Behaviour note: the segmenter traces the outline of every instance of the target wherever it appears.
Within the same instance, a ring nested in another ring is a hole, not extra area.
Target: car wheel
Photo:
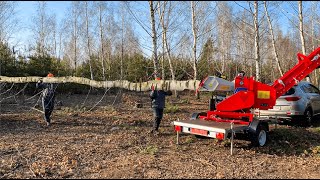
[[[261,147],[265,145],[267,143],[268,139],[268,124],[259,124],[255,132],[250,134],[251,142],[252,145],[257,147]]]
[[[305,113],[305,123],[307,127],[310,127],[312,124],[313,115],[312,114],[312,110],[309,108],[308,108]]]

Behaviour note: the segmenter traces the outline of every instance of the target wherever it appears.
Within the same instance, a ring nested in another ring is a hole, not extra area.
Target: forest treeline
[[[258,80],[265,83],[273,82],[297,63],[297,53],[308,54],[318,47],[320,30],[318,2],[298,1],[209,1],[71,1],[68,10],[62,19],[57,19],[55,14],[50,12],[49,2],[45,1],[34,2],[35,14],[31,17],[32,21],[30,27],[32,34],[27,45],[11,44],[10,40],[22,26],[17,13],[18,1],[0,1],[0,75],[13,77],[30,76],[45,76],[49,72],[59,77],[70,76],[83,77],[98,81],[127,80],[131,82],[144,82],[152,80],[157,76],[161,76],[164,80],[200,80],[209,75],[221,74],[231,81],[240,70],[244,70],[248,76],[253,76]],[[312,83],[318,86],[319,71],[315,70],[310,76]],[[284,17],[289,22],[283,25]]]

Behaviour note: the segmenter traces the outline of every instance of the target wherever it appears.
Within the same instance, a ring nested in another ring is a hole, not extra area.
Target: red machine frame
[[[240,124],[249,125],[253,120],[254,115],[251,111],[252,109],[257,108],[263,110],[272,109],[275,104],[277,98],[287,91],[296,84],[311,73],[315,69],[319,67],[320,63],[319,56],[320,58],[320,47],[319,47],[307,56],[299,53],[297,55],[298,59],[298,63],[294,67],[288,71],[280,78],[274,81],[274,82],[271,86],[254,80],[254,77],[238,76],[235,79],[235,88],[244,89],[228,97],[216,105],[216,110],[209,110],[204,116],[199,115],[200,120],[201,119],[219,122],[232,122],[236,124]],[[198,91],[204,84],[203,80],[199,85]]]

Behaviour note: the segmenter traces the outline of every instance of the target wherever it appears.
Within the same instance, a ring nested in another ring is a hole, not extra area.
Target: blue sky
[[[19,44],[22,49],[23,45],[27,45],[30,44],[27,40],[31,38],[32,35],[29,29],[29,28],[32,23],[32,19],[30,18],[36,14],[37,6],[37,1],[17,1],[18,4],[17,9],[17,17],[19,17],[21,26],[20,31],[14,35],[14,39],[13,43],[17,48],[17,44],[14,42],[19,42],[18,47],[19,49]],[[47,3],[47,9],[49,14],[55,13],[58,23],[60,19],[64,18],[65,14],[68,10],[69,6],[70,8],[71,1],[46,1]],[[284,15],[279,12],[280,19],[279,21],[283,22],[281,26],[282,29],[286,32],[287,29],[285,24],[287,24],[288,20]],[[241,4],[246,4],[245,0],[242,3],[238,2]],[[285,8],[283,9],[290,10],[290,8]],[[295,2],[292,3],[296,3],[296,0]]]
[[[36,11],[36,9],[37,1],[18,1],[18,6],[17,11],[22,20],[25,22],[31,23],[31,19],[30,19],[32,15],[35,15]],[[56,13],[58,19],[62,18],[67,10],[71,2],[72,1],[45,1],[47,2],[47,6],[48,12],[53,13],[53,12]]]
[[[14,42],[18,41],[22,42],[18,44],[27,44],[28,36],[32,35],[29,30],[28,27],[29,29],[30,24],[32,24],[32,19],[31,19],[36,13],[37,7],[36,9],[37,1],[17,1],[18,4],[17,9],[17,15],[19,18],[21,22],[21,28],[19,32],[15,35],[15,39]],[[47,6],[48,12],[57,14],[56,15],[58,20],[64,17],[64,15],[71,2],[72,1],[47,1]]]

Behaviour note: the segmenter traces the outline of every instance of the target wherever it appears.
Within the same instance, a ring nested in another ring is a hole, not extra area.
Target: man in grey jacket
[[[171,90],[165,91],[163,87],[159,90],[158,90],[152,86],[152,90],[150,93],[150,98],[152,99],[151,106],[153,110],[153,118],[154,116],[153,129],[149,132],[156,135],[160,134],[159,133],[159,131],[158,131],[161,121],[163,117],[163,113],[165,106],[165,97],[167,96],[171,96],[172,94]],[[161,80],[160,78],[156,78],[156,80]]]
[[[42,103],[44,114],[44,118],[47,124],[47,126],[49,126],[51,121],[50,117],[54,108],[55,92],[56,86],[53,85],[55,84],[49,83],[43,83],[42,80],[39,80],[36,85],[36,88],[44,89],[42,95]],[[52,77],[55,76],[51,73],[50,73],[46,76],[48,77]]]

